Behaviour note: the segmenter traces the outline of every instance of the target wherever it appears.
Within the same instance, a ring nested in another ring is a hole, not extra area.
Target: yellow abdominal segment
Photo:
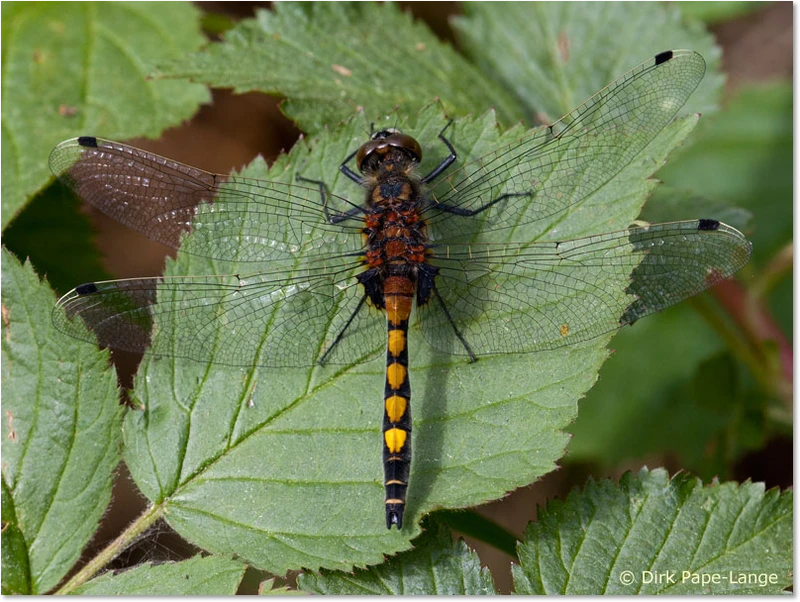
[[[406,410],[407,406],[407,400],[400,396],[395,395],[387,398],[385,401],[386,412],[390,422],[395,423],[399,422]]]
[[[400,329],[395,329],[388,332],[388,348],[389,352],[393,357],[397,357],[405,349],[406,345],[405,333]]]
[[[406,440],[407,434],[404,430],[397,428],[393,428],[388,430],[384,433],[385,441],[387,447],[391,453],[396,453],[402,450]]]
[[[392,390],[399,390],[404,381],[406,374],[406,370],[404,366],[398,363],[393,363],[387,366],[387,380]]]

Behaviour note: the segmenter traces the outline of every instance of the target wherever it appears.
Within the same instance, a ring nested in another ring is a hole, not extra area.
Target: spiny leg
[[[450,152],[449,156],[445,158],[442,162],[427,175],[422,180],[423,183],[429,183],[443,173],[457,158],[457,154],[454,148],[447,138],[444,136],[444,132],[448,129],[453,122],[451,118],[438,135],[439,139],[444,143]]]
[[[469,210],[443,203],[434,205],[438,209],[455,215],[464,216],[474,216],[494,205],[508,198],[532,196],[533,192],[525,192],[523,193],[506,193],[494,199],[475,209]],[[454,148],[444,134],[453,122],[452,118],[440,132],[438,136],[450,151],[450,155],[446,158],[426,176],[422,180],[423,183],[429,183],[443,173],[457,158],[457,154]]]
[[[358,152],[358,149],[347,156],[341,164],[339,168],[341,173],[342,173],[350,179],[360,185],[363,185],[363,181],[361,177],[355,172],[347,166],[347,165]]]
[[[460,207],[448,205],[444,203],[439,203],[434,205],[437,209],[454,215],[472,217],[484,211],[494,205],[506,199],[511,198],[532,196],[533,192],[524,192],[522,193],[505,193],[494,199],[475,209],[464,209]]]
[[[456,326],[454,321],[441,296],[434,284],[432,288],[433,293],[444,313],[454,332],[466,351],[472,363],[478,360],[474,353],[464,337]]]
[[[318,361],[319,365],[325,365],[329,355],[344,336],[348,328],[361,310],[367,300],[367,296],[366,295],[361,298],[359,303],[345,324],[339,332],[332,343]]]
[[[325,183],[323,181],[311,179],[296,175],[296,180],[302,182],[316,185],[319,189],[321,202],[326,219],[329,224],[336,224],[351,218],[365,213],[363,208],[356,206],[352,207],[345,212],[334,215],[329,212],[326,197]]]

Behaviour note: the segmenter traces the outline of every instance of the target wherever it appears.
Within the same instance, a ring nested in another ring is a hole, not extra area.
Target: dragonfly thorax
[[[376,220],[368,219],[367,226],[365,230],[368,262],[371,266],[376,267],[394,263],[419,263],[426,260],[426,245],[427,239],[423,224],[419,222],[415,215],[399,214],[393,212]]]

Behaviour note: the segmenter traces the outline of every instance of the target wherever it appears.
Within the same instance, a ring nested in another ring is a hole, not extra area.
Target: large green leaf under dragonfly
[[[280,573],[297,566],[343,568],[380,561],[382,554],[408,547],[408,537],[418,533],[414,520],[432,508],[470,506],[532,481],[553,468],[567,441],[561,430],[574,418],[577,399],[590,387],[605,356],[605,338],[587,339],[691,295],[746,263],[750,246],[736,230],[696,222],[597,236],[598,232],[621,230],[633,222],[652,183],[645,180],[694,125],[696,117],[668,124],[702,74],[694,54],[679,54],[690,68],[677,88],[657,79],[664,94],[651,100],[665,112],[646,138],[640,135],[644,123],[627,131],[620,119],[604,121],[601,115],[645,115],[647,101],[605,90],[595,102],[548,131],[526,134],[520,127],[498,136],[493,117],[455,122],[447,134],[465,162],[444,185],[470,178],[490,196],[512,191],[508,205],[520,227],[509,228],[500,206],[477,221],[481,229],[447,230],[446,222],[431,220],[431,231],[448,233],[457,244],[434,239],[441,264],[466,266],[454,288],[456,299],[473,300],[482,312],[454,314],[459,325],[476,327],[484,353],[555,348],[539,343],[535,329],[520,338],[516,326],[520,309],[561,318],[542,322],[556,341],[574,335],[577,344],[532,355],[491,355],[474,364],[456,360],[425,345],[426,316],[409,333],[415,405],[415,453],[408,507],[410,530],[386,533],[381,519],[378,397],[384,364],[362,360],[383,346],[384,322],[374,315],[371,337],[356,336],[337,358],[338,366],[312,365],[336,329],[345,296],[359,289],[344,277],[358,266],[323,252],[357,241],[358,229],[336,231],[328,224],[314,229],[310,216],[322,216],[311,189],[298,197],[295,175],[324,180],[332,193],[360,201],[359,187],[337,175],[338,162],[362,142],[365,123],[354,122],[317,140],[313,151],[301,146],[267,172],[255,164],[244,175],[278,182],[224,188],[222,200],[201,208],[178,262],[170,266],[158,299],[147,296],[145,306],[155,309],[155,353],[172,359],[146,358],[137,380],[136,394],[146,405],[146,412],[129,414],[126,423],[126,459],[137,483],[149,499],[167,504],[167,520],[187,538],[210,551],[238,554],[254,565]],[[436,137],[447,121],[435,105],[422,112],[414,124],[390,121],[416,136],[428,154],[422,172],[437,164],[445,152]],[[281,229],[245,218],[281,204],[282,193],[296,194],[290,214],[298,218]],[[229,296],[212,289],[183,304],[173,296],[193,282],[201,291],[222,273],[231,274]],[[203,235],[209,219],[232,238],[254,243],[232,259],[219,251],[231,242]],[[325,313],[296,313],[296,323],[279,314],[308,292],[318,300],[333,299],[336,313],[308,304],[293,308]],[[266,287],[252,259],[266,252],[272,275],[283,274],[289,285]],[[322,293],[307,276],[326,277],[347,265]],[[250,365],[257,356],[264,365],[296,365],[305,359],[305,368],[265,369]],[[256,187],[263,192],[259,210],[241,194]],[[210,338],[199,338],[208,319],[222,317]],[[538,137],[549,146],[530,145],[532,162],[516,152]],[[522,303],[526,292],[539,294],[525,306],[502,305],[503,298]],[[513,158],[511,170],[492,171],[504,154]],[[203,172],[184,172],[183,183],[205,181]],[[191,216],[174,208],[156,215],[185,220]],[[243,346],[249,354],[248,369],[219,366],[243,363]],[[183,355],[200,359],[203,352],[206,363],[187,363],[173,358]],[[557,198],[564,199],[566,211],[547,210]],[[255,311],[258,303],[273,310],[267,320]],[[77,298],[91,299],[94,291],[84,288]],[[436,347],[445,347],[444,335],[431,339]],[[470,163],[465,159],[489,154],[483,162]],[[501,347],[503,330],[514,342]],[[150,292],[157,281],[139,281]],[[615,156],[614,168],[598,171]],[[523,266],[536,275],[524,279]],[[532,221],[537,206],[543,219]],[[648,88],[632,86],[646,97]],[[609,297],[596,301],[598,289]],[[454,202],[470,203],[468,194]]]

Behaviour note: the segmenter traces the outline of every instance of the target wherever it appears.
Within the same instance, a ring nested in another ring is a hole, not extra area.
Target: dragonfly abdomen
[[[411,443],[410,384],[408,374],[408,356],[407,339],[408,325],[415,288],[414,282],[407,276],[388,276],[384,282],[384,301],[387,317],[387,358],[383,431],[384,436],[383,455],[385,477],[386,509],[387,529],[395,525],[401,529],[411,460]]]

